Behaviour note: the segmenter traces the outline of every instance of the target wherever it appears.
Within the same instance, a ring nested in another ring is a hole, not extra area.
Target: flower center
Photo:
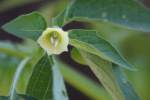
[[[57,32],[52,32],[50,38],[50,42],[54,48],[55,47],[57,46],[59,41],[59,37]]]

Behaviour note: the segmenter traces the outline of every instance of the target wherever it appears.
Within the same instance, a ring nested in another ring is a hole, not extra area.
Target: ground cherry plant
[[[32,12],[28,14],[22,15],[7,23],[2,27],[4,30],[12,34],[25,40],[29,39],[37,45],[32,53],[24,53],[27,47],[29,49],[31,48],[24,46],[24,50],[16,52],[15,50],[13,51],[6,49],[6,45],[1,45],[0,50],[9,54],[13,56],[18,57],[21,61],[16,71],[10,92],[8,96],[1,96],[0,100],[69,100],[65,86],[64,79],[70,81],[68,82],[73,83],[80,87],[85,89],[85,91],[92,91],[86,94],[93,100],[133,100],[140,100],[140,97],[123,73],[122,69],[125,69],[129,71],[136,71],[136,68],[127,61],[109,41],[105,40],[96,29],[89,28],[83,29],[75,29],[63,30],[63,26],[73,21],[76,21],[92,23],[105,23],[120,27],[124,27],[125,29],[138,31],[149,32],[150,30],[150,12],[148,8],[144,7],[141,2],[134,0],[72,0],[68,5],[62,12],[52,19],[50,19],[52,23],[48,26],[49,24],[42,15],[38,12]],[[84,78],[80,77],[79,74],[74,72],[66,67],[67,65],[60,61],[58,57],[61,53],[69,51],[68,44],[72,46],[71,52],[71,56],[73,60],[80,64],[88,66],[102,84],[109,95],[104,94],[99,87],[95,87],[94,83],[87,84],[90,82]],[[31,70],[31,74],[26,86],[24,94],[19,93],[16,87],[19,79],[22,72],[27,66],[33,66]],[[100,89],[97,92],[96,89]],[[103,27],[107,27],[107,25]]]

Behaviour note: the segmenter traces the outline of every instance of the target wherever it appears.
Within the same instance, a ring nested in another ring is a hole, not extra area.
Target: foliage
[[[97,29],[93,30],[89,29],[88,30],[82,29],[71,29],[67,31],[69,34],[69,44],[74,47],[71,52],[72,58],[77,62],[88,66],[103,85],[104,87],[111,96],[113,100],[140,100],[140,98],[135,91],[133,87],[127,79],[122,70],[124,68],[130,71],[135,71],[135,67],[127,62],[127,61],[113,45],[108,41],[101,37]],[[150,24],[150,11],[142,6],[138,1],[132,0],[87,0],[75,0],[69,4],[67,8],[57,16],[52,19],[52,27],[61,27],[61,28],[72,21],[77,21],[93,23],[97,22],[98,23],[105,23],[103,27],[107,28],[107,24],[121,28],[123,27],[126,30],[130,30],[148,32],[150,31],[149,22]],[[34,53],[26,53],[25,51],[16,52],[15,48],[9,47],[2,45],[0,48],[0,52],[7,54],[10,56],[18,58],[21,60],[27,58],[27,57],[32,58],[23,66],[30,67],[32,72],[29,75],[27,85],[24,94],[25,100],[28,96],[35,99],[42,100],[68,100],[69,98],[66,91],[63,77],[71,83],[76,83],[75,77],[71,77],[75,80],[71,80],[69,76],[69,70],[63,68],[64,64],[61,64],[56,55],[48,55],[41,49],[39,45],[34,48],[33,52],[37,49],[40,50]],[[11,21],[5,24],[2,28],[6,31],[16,36],[23,38],[24,40],[29,39],[36,44],[37,40],[44,30],[49,27],[44,17],[38,12],[33,12],[29,14],[22,15]],[[12,95],[14,95],[15,99],[19,97],[15,90],[13,91],[10,90]],[[4,100],[10,96],[6,97],[0,97]],[[93,98],[100,99],[100,97],[91,97]],[[19,73],[23,72],[21,69]],[[20,75],[13,79],[20,77]],[[97,91],[101,94],[103,92]],[[91,84],[96,84],[94,83],[88,83]],[[14,100],[14,98],[9,99]],[[76,74],[72,73],[73,74],[76,76]],[[66,74],[68,70],[68,74]],[[93,94],[90,95],[93,96]]]

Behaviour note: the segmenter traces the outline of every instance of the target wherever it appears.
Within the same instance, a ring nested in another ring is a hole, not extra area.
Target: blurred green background
[[[110,42],[113,46],[115,46],[126,59],[138,69],[138,70],[134,72],[130,72],[125,70],[125,72],[136,90],[141,97],[141,100],[150,100],[150,86],[149,88],[150,81],[150,77],[149,79],[150,73],[150,33],[145,33],[137,31],[135,31],[118,26],[114,26],[110,24],[93,22],[93,23],[72,22],[71,24],[67,25],[64,27],[65,29],[74,28],[81,28],[83,27],[95,29],[99,31],[100,35]],[[0,26],[13,19],[21,14],[23,14],[31,12],[35,10],[36,10],[40,11],[50,25],[51,21],[51,18],[55,16],[65,8],[69,2],[69,0],[0,0]],[[15,70],[20,60],[15,57],[8,55],[1,50],[0,51],[0,95],[8,95],[11,84]],[[0,46],[5,46],[11,48],[15,51],[20,51],[20,52],[24,50],[26,54],[30,54],[34,52],[36,47],[36,44],[32,43],[32,41],[27,40],[29,41],[24,42],[20,39],[5,32],[0,28]],[[60,57],[75,68],[77,70],[85,75],[95,82],[97,82],[97,80],[90,70],[89,68],[77,64],[70,59],[70,55],[66,53],[65,53],[60,56]],[[66,83],[67,87],[68,95],[69,93],[70,100],[90,100],[90,98],[79,91],[70,85],[71,84]],[[30,74],[32,68],[26,68],[22,75],[21,76],[17,89],[20,93],[24,93],[25,88],[27,84],[27,80],[29,77],[29,72]],[[145,4],[150,5],[149,1],[147,0]],[[26,45],[29,48],[25,48]],[[11,45],[13,44],[14,46]]]

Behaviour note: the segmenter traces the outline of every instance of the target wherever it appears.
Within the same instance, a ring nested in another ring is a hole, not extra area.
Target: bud
[[[69,41],[68,32],[63,31],[61,28],[48,28],[44,31],[43,31],[42,35],[39,37],[38,41],[37,41],[42,48],[48,53],[48,55],[56,54],[60,54],[65,51],[68,51],[68,47]]]

